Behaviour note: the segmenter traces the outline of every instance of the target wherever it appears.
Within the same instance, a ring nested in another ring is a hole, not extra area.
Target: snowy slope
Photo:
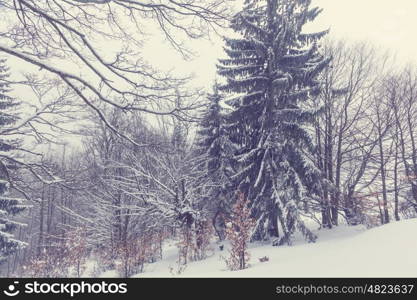
[[[147,265],[145,272],[134,277],[171,277],[175,276],[188,277],[417,277],[417,219],[411,219],[382,226],[374,229],[366,230],[362,227],[353,227],[341,226],[337,229],[316,231],[320,238],[313,244],[306,244],[298,239],[294,246],[274,247],[267,245],[253,245],[250,250],[251,258],[251,267],[245,270],[233,272],[226,270],[224,261],[219,257],[228,255],[227,250],[219,251],[217,245],[212,246],[217,249],[209,258],[203,261],[189,263],[184,271],[180,274],[175,274],[179,267],[176,263],[178,251],[174,244],[168,245],[165,254],[165,259],[159,262]],[[259,257],[269,256],[269,262],[259,262]]]

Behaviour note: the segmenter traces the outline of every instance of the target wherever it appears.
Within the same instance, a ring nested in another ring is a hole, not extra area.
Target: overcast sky
[[[414,15],[417,11],[417,0],[313,0],[313,5],[323,8],[323,13],[317,18],[315,22],[307,27],[307,31],[312,31],[330,28],[330,38],[344,39],[352,41],[367,40],[374,44],[378,49],[391,51],[397,54],[398,59],[402,63],[409,61],[417,62],[417,19]],[[217,59],[221,56],[223,43],[220,37],[216,36],[212,37],[212,41],[190,41],[189,44],[197,56],[191,61],[185,62],[178,53],[171,49],[169,45],[161,39],[162,35],[159,31],[147,42],[143,50],[144,57],[154,66],[165,70],[174,70],[174,73],[184,74],[195,73],[196,77],[195,84],[204,87],[210,86],[215,76]],[[21,60],[11,59],[11,65],[16,71],[24,69]],[[240,5],[243,0],[236,0],[237,9]]]
[[[308,31],[330,28],[330,37],[352,41],[360,41],[367,40],[383,51],[388,50],[396,54],[399,62],[404,63],[410,61],[417,62],[417,19],[414,15],[417,11],[417,0],[313,0],[313,5],[323,8],[323,13],[317,18],[315,22],[307,27]],[[192,47],[199,55],[192,62],[183,62],[179,56],[169,51],[167,45],[156,39],[149,42],[144,52],[146,57],[153,60],[153,64],[164,69],[170,69],[174,68],[183,73],[193,72],[197,75],[196,84],[206,87],[214,78],[216,61],[222,54],[222,43],[220,38],[214,38],[212,42],[201,41],[193,42]]]
[[[307,26],[306,31],[317,31],[330,28],[330,38],[345,39],[349,41],[360,41],[367,40],[383,51],[389,50],[397,54],[398,63],[402,63],[410,61],[417,63],[417,37],[416,33],[417,27],[417,19],[415,15],[417,8],[417,0],[313,0],[313,5],[323,8],[323,12],[314,23]],[[185,62],[180,55],[170,48],[167,42],[162,41],[160,32],[145,45],[142,55],[155,67],[165,70],[173,70],[173,74],[185,74],[194,73],[196,77],[194,84],[209,90],[215,77],[217,59],[223,55],[222,47],[223,43],[219,36],[214,36],[211,41],[197,40],[188,43],[197,55],[192,61]],[[37,68],[29,68],[19,59],[10,59],[10,65],[15,71],[30,70],[37,70]],[[20,89],[20,96],[28,96],[22,94],[28,91]],[[242,0],[236,0],[237,5]]]

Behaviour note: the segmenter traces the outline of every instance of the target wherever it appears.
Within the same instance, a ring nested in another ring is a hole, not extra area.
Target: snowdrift
[[[251,265],[248,269],[240,271],[228,271],[222,258],[228,256],[227,245],[225,251],[220,251],[217,245],[213,244],[214,252],[207,260],[189,263],[185,269],[178,273],[177,256],[177,249],[174,243],[168,245],[165,254],[165,259],[159,262],[147,265],[144,273],[136,275],[135,277],[417,277],[417,219],[410,219],[367,230],[359,226],[353,227],[343,226],[330,230],[322,230],[316,231],[319,237],[318,241],[313,244],[307,244],[298,238],[293,246],[275,247],[268,245],[254,245],[250,248],[251,260]],[[270,260],[266,262],[260,262],[258,259],[267,256]],[[113,275],[107,272],[106,276]]]

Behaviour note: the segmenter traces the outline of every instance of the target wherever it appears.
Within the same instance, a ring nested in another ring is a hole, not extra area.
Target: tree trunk
[[[383,202],[382,200],[383,210],[382,208],[383,212],[384,215],[382,224],[386,224],[389,223],[389,214],[388,207],[387,190],[386,179],[385,160],[383,142],[383,134],[382,129],[381,116],[379,110],[379,108],[377,108],[377,120],[378,124],[377,128],[378,132],[379,157],[380,161],[380,170],[381,178],[382,190],[382,194]]]

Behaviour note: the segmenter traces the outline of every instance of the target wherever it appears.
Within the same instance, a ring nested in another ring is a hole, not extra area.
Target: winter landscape
[[[0,0],[0,245],[0,277],[63,278],[228,277],[417,277],[417,40],[411,14],[417,7],[414,0],[348,0]]]

